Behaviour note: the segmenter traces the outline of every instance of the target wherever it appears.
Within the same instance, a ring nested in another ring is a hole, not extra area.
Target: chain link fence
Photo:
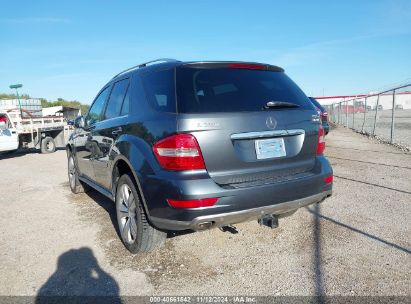
[[[337,102],[327,106],[331,122],[335,123],[360,132],[377,137],[385,141],[403,146],[409,148],[411,147],[411,83],[404,85],[381,92],[373,94],[369,94],[363,97],[354,98]]]

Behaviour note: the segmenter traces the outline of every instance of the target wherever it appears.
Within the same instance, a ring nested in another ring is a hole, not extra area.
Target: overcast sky
[[[284,67],[287,74],[297,82],[308,95],[317,96],[362,93],[405,80],[411,81],[411,0],[313,1],[241,1],[235,0],[175,1],[18,1],[0,0],[1,13],[0,22],[0,92],[11,92],[8,86],[13,83],[23,83],[23,92],[36,97],[75,99],[85,103],[90,103],[100,88],[115,74],[123,69],[151,59],[165,57],[183,60],[233,60],[266,62]]]

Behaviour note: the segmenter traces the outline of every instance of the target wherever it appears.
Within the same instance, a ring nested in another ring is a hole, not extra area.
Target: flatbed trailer
[[[59,147],[65,147],[70,135],[73,131],[73,127],[66,122],[63,117],[58,116],[38,117],[34,117],[22,118],[19,110],[7,110],[5,111],[0,111],[0,116],[7,117],[7,124],[4,126],[0,126],[0,152],[9,152],[23,148],[39,148],[42,153],[52,153]]]

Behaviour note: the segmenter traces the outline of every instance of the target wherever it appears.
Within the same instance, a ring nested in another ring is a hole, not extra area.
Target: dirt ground
[[[397,295],[410,295],[411,277],[411,155],[340,127],[328,135],[326,153],[332,163],[335,175],[333,196],[321,204],[301,209],[292,217],[280,220],[280,227],[272,230],[252,222],[237,225],[239,234],[224,233],[218,230],[169,237],[164,248],[156,252],[143,255],[131,255],[123,246],[117,235],[114,203],[95,192],[78,195],[72,194],[68,186],[66,156],[63,150],[53,154],[21,153],[0,159],[1,178],[0,191],[0,295],[130,295]]]

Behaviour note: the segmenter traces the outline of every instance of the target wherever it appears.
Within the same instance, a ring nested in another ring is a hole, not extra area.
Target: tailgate
[[[316,149],[318,138],[318,123],[311,122],[313,111],[292,109],[285,111],[249,113],[213,114],[194,114],[180,115],[178,122],[178,132],[190,133],[195,136],[199,144],[210,177],[217,183],[221,185],[229,185],[260,182],[264,183],[285,180],[311,171],[315,165]],[[276,127],[272,128],[275,123]]]

